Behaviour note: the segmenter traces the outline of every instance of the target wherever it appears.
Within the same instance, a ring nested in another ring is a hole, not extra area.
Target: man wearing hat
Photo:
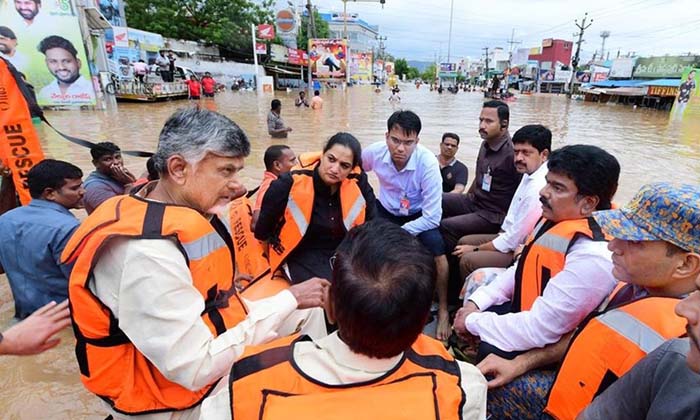
[[[677,187],[664,183],[645,185],[627,206],[621,209],[596,212],[593,216],[605,233],[613,237],[608,246],[612,253],[613,275],[621,282],[598,312],[587,318],[574,332],[553,345],[530,351],[511,360],[505,360],[494,355],[488,357],[478,366],[485,375],[490,376],[489,411],[492,415],[507,414],[520,419],[522,413],[538,414],[542,411],[557,419],[573,419],[594,399],[647,355],[668,340],[686,333],[686,320],[675,315],[674,309],[681,297],[695,290],[700,271],[700,187],[686,185]],[[585,418],[642,418],[635,416],[602,415]],[[545,369],[561,361],[558,372]],[[646,379],[639,374],[635,386],[641,386]]]
[[[12,29],[6,26],[0,26],[0,56],[11,63],[22,73],[28,65],[28,58],[23,54],[17,50],[17,39],[15,34]]]

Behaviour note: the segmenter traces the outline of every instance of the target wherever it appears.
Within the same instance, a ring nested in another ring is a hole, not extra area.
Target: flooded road
[[[563,96],[542,95],[538,96],[520,96],[511,106],[511,134],[522,125],[538,123],[548,126],[553,131],[553,148],[569,144],[586,143],[601,146],[616,156],[621,163],[622,173],[616,201],[624,204],[642,184],[655,181],[698,183],[700,179],[700,121],[680,127],[669,123],[669,113],[620,105],[569,101]],[[272,139],[267,135],[266,118],[272,96],[258,96],[251,92],[223,92],[215,100],[201,101],[201,106],[223,113],[238,123],[250,137],[253,150],[241,177],[248,188],[254,188],[263,175],[262,153],[270,145],[285,142],[297,152],[318,150],[331,135],[339,131],[351,132],[365,145],[384,139],[386,120],[394,109],[388,100],[388,90],[376,95],[369,87],[356,87],[344,92],[337,90],[323,91],[324,107],[321,111],[293,107],[297,93],[277,92],[275,96],[283,102],[282,117],[293,130],[288,140]],[[62,333],[63,341],[58,348],[34,357],[3,357],[0,361],[0,419],[74,419],[78,418],[101,419],[105,417],[100,401],[82,388],[73,352],[73,334],[67,330]],[[54,126],[65,133],[95,141],[112,141],[124,149],[155,150],[159,132],[168,116],[177,109],[188,105],[187,100],[153,104],[120,104],[117,111],[48,112],[47,117]],[[457,132],[462,139],[457,157],[473,171],[480,141],[477,131],[478,117],[483,99],[481,93],[438,94],[423,87],[419,90],[406,84],[401,90],[402,103],[396,107],[414,110],[422,119],[421,143],[437,153],[443,131]],[[81,167],[86,175],[92,170],[89,151],[64,140],[43,125],[39,131],[47,156],[72,162]],[[13,314],[13,302],[6,279],[0,275],[0,331],[6,328]],[[126,157],[124,161],[134,174],[141,174],[145,168],[145,159]]]

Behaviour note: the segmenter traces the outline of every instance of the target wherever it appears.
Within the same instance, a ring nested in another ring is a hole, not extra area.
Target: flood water
[[[511,134],[522,125],[537,123],[546,125],[553,131],[553,148],[571,144],[584,143],[598,145],[615,155],[621,163],[622,171],[616,202],[625,203],[643,183],[658,181],[697,183],[700,179],[700,120],[682,126],[669,122],[668,112],[611,104],[587,103],[567,100],[564,96],[543,95],[539,96],[521,96],[511,104]],[[376,95],[370,87],[355,87],[346,91],[332,90],[323,92],[324,108],[320,111],[293,107],[297,92],[277,92],[274,96],[283,102],[282,117],[293,130],[287,140],[272,139],[267,135],[266,120],[272,95],[259,97],[253,92],[223,92],[215,100],[201,101],[201,105],[230,117],[244,129],[251,140],[252,152],[241,177],[248,188],[254,188],[264,172],[262,154],[269,145],[286,142],[297,152],[318,150],[331,135],[339,131],[351,132],[365,145],[384,139],[386,120],[394,109],[387,99],[390,94],[386,91]],[[60,334],[64,341],[55,349],[41,355],[30,357],[4,357],[0,359],[0,419],[75,419],[79,418],[102,419],[105,415],[98,399],[82,388],[74,356],[72,332],[66,330]],[[159,132],[168,116],[178,108],[190,105],[186,100],[152,104],[126,103],[111,111],[53,111],[46,114],[54,126],[65,133],[95,141],[112,141],[124,149],[154,150]],[[402,101],[397,107],[414,110],[422,118],[421,144],[437,152],[442,133],[446,131],[457,132],[462,139],[457,157],[473,171],[480,140],[477,133],[478,117],[483,100],[482,93],[436,94],[424,86],[419,90],[410,85],[404,85],[400,94]],[[47,156],[72,162],[81,167],[86,175],[92,170],[89,151],[64,140],[46,127],[40,127],[40,134]],[[14,313],[12,297],[6,279],[0,275],[0,331],[6,329]],[[141,174],[145,168],[145,159],[126,157],[124,162],[134,174]]]

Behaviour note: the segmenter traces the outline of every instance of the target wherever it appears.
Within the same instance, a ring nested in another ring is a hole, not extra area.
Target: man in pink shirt
[[[264,161],[266,169],[261,183],[258,190],[253,212],[252,230],[254,230],[257,222],[264,195],[272,182],[278,178],[282,174],[289,172],[293,166],[297,164],[297,158],[292,149],[285,145],[272,145],[265,150]]]

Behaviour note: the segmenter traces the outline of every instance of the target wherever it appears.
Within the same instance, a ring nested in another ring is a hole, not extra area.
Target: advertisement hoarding
[[[270,49],[271,61],[286,63],[288,62],[288,48],[282,45],[275,44],[271,44]]]
[[[337,39],[309,39],[309,43],[308,48],[312,77],[320,79],[332,79],[343,80],[346,78],[347,66],[347,45],[345,40]]]
[[[636,60],[636,58],[618,58],[613,60],[611,69],[609,74],[609,78],[631,78]]]
[[[352,80],[359,81],[365,81],[369,82],[372,78],[372,53],[352,53],[350,57],[350,76]]]
[[[681,83],[678,89],[678,94],[674,102],[671,114],[672,118],[676,120],[690,120],[692,119],[696,121],[700,120],[700,66],[696,67],[686,67],[682,73]]]
[[[25,74],[29,82],[35,87],[39,104],[43,106],[68,106],[95,105],[95,91],[81,34],[77,13],[70,1],[44,2],[41,7],[37,7],[34,14],[27,13],[26,9],[17,10],[15,6],[18,2],[5,2],[0,7],[0,26],[4,27],[3,31],[15,39],[15,45],[4,46],[1,55],[12,63],[17,69]]]

